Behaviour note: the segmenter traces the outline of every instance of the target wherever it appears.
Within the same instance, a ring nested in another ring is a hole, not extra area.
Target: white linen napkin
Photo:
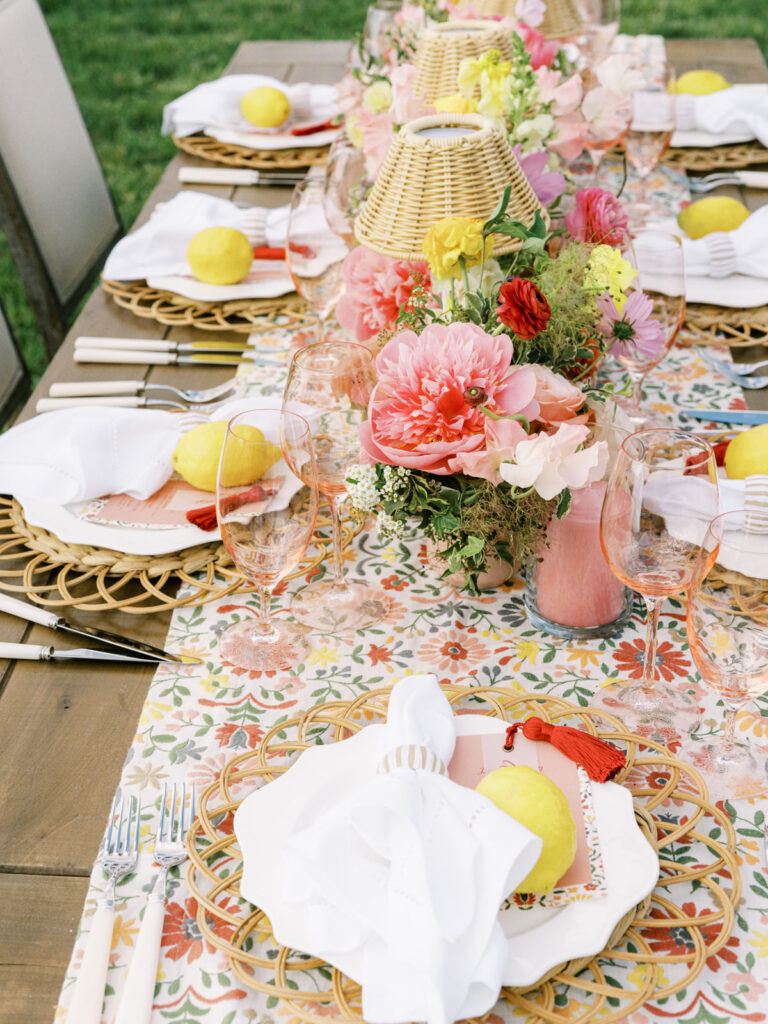
[[[291,113],[287,122],[278,131],[303,123],[323,123],[339,115],[336,86],[305,83],[289,85],[268,76],[249,74],[228,75],[211,82],[202,83],[165,106],[163,111],[162,134],[175,133],[183,137],[209,128],[264,134],[266,130],[254,126],[241,115],[240,102],[244,95],[252,89],[261,86],[270,86],[285,93],[291,105]]]
[[[363,736],[306,750],[291,771],[246,798],[235,816],[235,830],[245,858],[241,892],[267,913],[277,942],[324,958],[362,985],[362,1013],[368,1024],[420,1021],[441,1024],[486,1013],[499,997],[507,946],[498,915],[501,902],[529,872],[539,857],[542,841],[473,790],[452,783],[445,772],[456,742],[453,713],[433,674],[404,678],[392,691],[387,722],[372,761],[361,757],[354,772],[331,767]],[[312,782],[297,801],[292,771],[300,771]],[[276,814],[282,840],[265,845],[263,836],[272,833]]]
[[[763,85],[735,85],[730,88],[702,96],[681,94],[676,97],[677,115],[677,129],[671,140],[672,147],[709,147],[748,141],[756,139],[768,147],[768,89]]]
[[[242,231],[254,246],[285,247],[289,207],[285,206],[272,209],[257,207],[243,208],[230,201],[193,191],[183,191],[159,207],[146,223],[120,240],[110,253],[103,270],[103,278],[123,281],[175,275],[193,276],[186,258],[186,251],[192,237],[203,229],[211,227],[230,227]],[[289,282],[290,277],[285,267],[285,276]]]

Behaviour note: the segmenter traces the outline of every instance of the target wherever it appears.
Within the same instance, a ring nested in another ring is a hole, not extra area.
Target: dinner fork
[[[133,380],[90,382],[85,381],[69,382],[59,382],[51,384],[49,394],[51,398],[86,397],[91,396],[139,396],[156,391],[168,391],[174,393],[184,402],[205,404],[231,395],[239,389],[239,382],[235,377],[216,386],[197,390],[177,388],[167,384],[151,383],[141,380]]]
[[[693,348],[702,359],[731,381],[746,389],[760,389],[768,386],[768,376],[750,376],[754,369],[759,368],[764,365],[768,367],[768,361],[752,364],[744,364],[749,368],[746,373],[739,372],[742,368],[740,364],[731,364],[712,356],[706,349],[699,347]]]
[[[711,191],[723,185],[733,184],[755,188],[768,188],[768,172],[752,171],[737,171],[733,172],[716,172],[697,178],[689,178],[688,185],[691,192],[703,193]]]
[[[136,945],[127,975],[115,1024],[149,1024],[152,1014],[155,982],[163,928],[168,870],[187,859],[185,839],[195,814],[195,788],[184,783],[177,798],[177,786],[174,782],[169,801],[168,784],[164,786],[161,803],[160,820],[154,848],[154,859],[161,866],[148,900]]]
[[[85,953],[81,962],[67,1019],[76,1024],[99,1024],[101,1015],[114,921],[115,889],[117,881],[134,869],[138,856],[141,810],[141,798],[115,796],[110,813],[109,826],[101,859],[102,869],[110,876],[105,896],[100,900],[92,920]]]

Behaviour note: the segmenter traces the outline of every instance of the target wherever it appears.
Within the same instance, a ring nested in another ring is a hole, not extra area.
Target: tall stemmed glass
[[[356,244],[354,234],[354,221],[363,205],[373,182],[368,176],[364,152],[353,146],[346,136],[342,136],[331,145],[325,172],[324,203],[324,211],[330,227],[351,248]]]
[[[642,86],[632,94],[633,114],[631,124],[624,140],[627,159],[637,174],[640,185],[638,198],[629,203],[627,209],[630,227],[636,231],[649,226],[649,220],[653,212],[653,206],[649,199],[647,185],[649,177],[669,145],[676,126],[676,110],[674,100],[674,70],[668,62],[660,62],[634,68],[642,77]]]
[[[601,512],[600,535],[602,550],[612,572],[627,586],[642,595],[647,609],[647,629],[641,687],[611,686],[601,691],[604,705],[619,714],[630,728],[645,734],[668,726],[684,733],[693,729],[698,717],[698,702],[685,692],[656,680],[657,633],[660,610],[665,599],[683,592],[696,578],[699,545],[707,524],[719,511],[719,494],[714,453],[706,441],[686,432],[670,429],[656,429],[637,432],[623,441],[610,477]]]
[[[307,177],[294,190],[289,211],[286,256],[290,273],[297,291],[316,312],[318,320],[316,342],[323,342],[326,323],[344,290],[341,265],[349,251],[349,244],[329,226],[324,207],[325,177]]]
[[[625,258],[632,262],[637,272],[627,292],[628,297],[635,291],[642,291],[652,302],[649,318],[661,323],[662,333],[651,341],[645,341],[637,326],[632,327],[633,336],[624,344],[620,342],[611,346],[610,355],[626,370],[631,382],[631,397],[620,403],[637,429],[660,425],[642,407],[643,383],[648,373],[664,359],[672,346],[683,323],[686,309],[684,256],[681,240],[672,234],[664,232],[645,232],[634,237],[624,252]]]
[[[376,380],[375,365],[371,352],[362,346],[351,343],[325,343],[306,347],[293,355],[284,396],[286,408],[306,410],[310,421],[318,468],[318,486],[330,506],[333,528],[333,580],[329,583],[311,584],[295,594],[291,606],[292,613],[300,622],[322,631],[354,630],[363,629],[381,620],[388,610],[380,591],[359,580],[346,578],[344,573],[339,504],[346,490],[346,477],[349,466],[356,461],[360,451],[359,428],[367,416],[368,403]]]
[[[217,517],[224,544],[238,569],[257,588],[260,598],[260,615],[256,618],[247,617],[227,629],[220,637],[220,652],[226,663],[248,670],[285,669],[302,661],[309,648],[306,628],[271,617],[271,593],[277,583],[297,567],[313,536],[319,501],[317,467],[309,425],[304,418],[292,412],[269,409],[252,409],[239,414],[229,422],[220,460],[216,496]]]
[[[734,733],[736,714],[756,697],[768,692],[768,517],[764,512],[740,510],[722,514],[709,526],[700,550],[697,567],[688,595],[686,626],[691,653],[704,685],[724,702],[725,710],[725,729],[709,742],[689,742],[680,754],[700,769],[706,777],[712,800],[751,796],[767,792],[766,757],[748,744],[735,741]]]
[[[579,0],[578,5],[584,28],[576,43],[579,53],[577,64],[580,69],[588,68],[608,53],[619,30],[620,16],[620,0]]]

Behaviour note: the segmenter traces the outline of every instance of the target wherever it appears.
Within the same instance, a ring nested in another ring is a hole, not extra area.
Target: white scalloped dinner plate
[[[508,941],[508,954],[503,983],[510,986],[531,986],[552,968],[571,959],[594,955],[602,951],[618,921],[655,888],[659,872],[658,857],[636,824],[630,791],[611,782],[593,785],[593,797],[608,892],[603,896],[550,909],[534,906],[523,910],[513,907],[501,913],[500,919]],[[244,862],[240,891],[249,900],[253,879],[275,878],[282,844],[290,833],[291,806],[304,807],[312,794],[333,791],[340,801],[351,795],[367,775],[374,775],[380,756],[384,725],[370,725],[349,740],[312,747],[303,753],[289,771],[247,797],[236,812],[235,827]],[[506,733],[506,723],[483,715],[459,715],[456,720],[458,735],[492,732]],[[258,886],[259,904],[279,932],[280,908],[279,886],[274,886],[265,902],[263,886]],[[260,822],[268,817],[272,823],[268,835],[252,827],[249,819],[256,817],[256,800]],[[341,958],[333,965],[354,979],[346,958]]]

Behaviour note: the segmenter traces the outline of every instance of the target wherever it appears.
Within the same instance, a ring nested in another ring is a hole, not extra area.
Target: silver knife
[[[188,354],[196,352],[216,352],[231,353],[250,352],[256,354],[254,348],[247,339],[225,341],[213,339],[204,339],[191,342],[182,342],[161,339],[151,340],[141,339],[129,340],[118,338],[80,336],[75,341],[75,350],[84,349],[96,349],[159,352],[168,352],[180,354]]]
[[[141,641],[137,641],[97,628],[73,625],[52,611],[20,601],[6,594],[0,593],[0,611],[55,630],[59,630],[79,636],[94,639],[134,655],[136,660],[172,663],[191,663],[191,659],[181,658]],[[97,651],[93,656],[103,653]]]
[[[180,355],[173,352],[151,351],[126,351],[107,348],[90,349],[78,346],[74,351],[74,359],[76,363],[103,363],[157,365],[205,365],[234,366],[244,363],[259,366],[286,366],[285,362],[267,359],[257,356],[251,351],[236,351],[210,353],[198,352],[188,355]]]
[[[768,411],[740,410],[689,409],[680,409],[680,415],[707,422],[719,422],[751,425],[768,423]]]
[[[145,665],[155,664],[152,660],[137,654],[120,653],[90,649],[81,649],[57,650],[52,646],[29,644],[0,642],[0,658],[5,658],[13,660],[62,661],[81,659],[139,663]]]

